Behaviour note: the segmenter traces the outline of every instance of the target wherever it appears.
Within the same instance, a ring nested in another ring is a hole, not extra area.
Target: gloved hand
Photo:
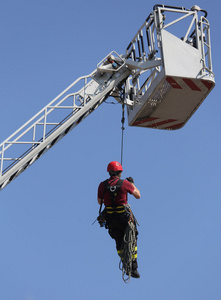
[[[134,179],[131,177],[127,177],[126,180],[127,180],[131,183],[134,183]]]

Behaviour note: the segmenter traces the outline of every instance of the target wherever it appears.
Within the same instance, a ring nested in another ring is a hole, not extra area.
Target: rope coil
[[[129,222],[127,227],[125,231],[124,238],[124,249],[122,257],[120,261],[119,267],[122,272],[122,277],[125,283],[127,283],[129,282],[131,277],[132,267],[133,255],[135,255],[136,240],[136,227],[134,223],[133,222]]]

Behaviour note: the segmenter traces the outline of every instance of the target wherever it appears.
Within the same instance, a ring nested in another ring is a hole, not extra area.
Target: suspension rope
[[[122,272],[122,277],[125,283],[127,283],[129,282],[131,277],[132,267],[133,255],[135,254],[136,240],[136,227],[134,223],[133,222],[129,222],[127,227],[125,231],[124,238],[124,246],[123,255],[120,261],[119,267]],[[126,277],[127,275],[127,279]]]
[[[125,104],[123,99],[122,110],[122,117],[121,121],[122,125],[121,130],[122,130],[121,139],[121,166],[123,163],[123,150],[124,138],[124,134],[125,126],[124,128],[125,120],[125,115],[124,117],[125,109]]]

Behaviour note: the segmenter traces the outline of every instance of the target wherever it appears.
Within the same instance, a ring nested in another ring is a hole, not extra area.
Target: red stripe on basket
[[[168,120],[164,120],[160,122],[149,125],[149,127],[158,127],[165,124],[170,123],[178,121],[174,119],[166,119]]]
[[[208,89],[209,90],[213,87],[214,83],[206,80],[201,80],[201,81]]]
[[[149,117],[151,118],[147,118],[135,121],[133,124],[134,125],[140,125],[144,123],[150,122],[159,119],[155,117]]]
[[[192,90],[197,91],[201,91],[201,90],[191,79],[187,78],[182,78],[182,79]]]
[[[178,89],[182,89],[182,87],[174,80],[175,79],[171,77],[167,77],[166,79],[169,84],[174,88]]]

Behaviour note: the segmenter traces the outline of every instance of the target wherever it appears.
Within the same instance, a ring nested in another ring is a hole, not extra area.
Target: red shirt
[[[119,191],[118,192],[116,197],[115,200],[116,205],[126,205],[127,203],[127,193],[128,193],[132,194],[135,188],[128,180],[123,180],[123,183]],[[111,206],[112,204],[110,197],[110,194],[107,189],[104,193],[104,182],[101,182],[98,188],[98,198],[104,200],[104,205],[107,206]],[[119,179],[118,177],[112,176],[114,177],[110,177],[108,181],[111,186],[117,185],[116,184]]]

